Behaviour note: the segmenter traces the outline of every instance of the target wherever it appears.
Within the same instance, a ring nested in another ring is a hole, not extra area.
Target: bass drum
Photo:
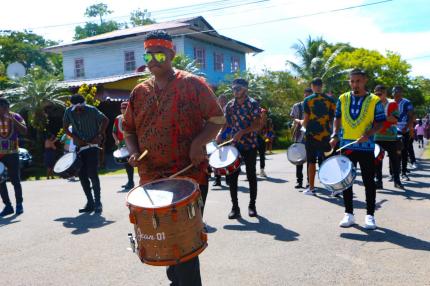
[[[82,163],[79,157],[76,152],[71,152],[62,156],[56,163],[54,167],[54,172],[63,178],[68,178],[72,177],[77,176],[81,167]]]

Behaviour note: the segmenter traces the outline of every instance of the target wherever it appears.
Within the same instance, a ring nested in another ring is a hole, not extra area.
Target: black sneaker
[[[102,203],[100,202],[98,203],[96,203],[94,207],[94,209],[95,213],[100,214],[101,214],[103,210]]]
[[[401,178],[406,181],[410,181],[410,179],[406,173],[405,173],[401,175]]]
[[[241,217],[240,210],[240,208],[238,207],[233,207],[231,211],[228,216],[229,219],[236,219]]]
[[[256,217],[257,215],[256,207],[254,206],[249,206],[248,211],[249,216],[252,217]]]
[[[405,188],[401,182],[395,182],[394,185],[395,188],[404,189]]]
[[[87,203],[84,208],[79,209],[79,213],[85,213],[94,211],[94,204],[92,203]]]
[[[295,189],[302,189],[303,187],[302,182],[297,182],[295,186]]]
[[[0,217],[3,217],[14,213],[14,209],[13,209],[12,205],[6,205],[3,210],[0,214]]]
[[[16,209],[15,213],[18,215],[23,213],[24,212],[23,207],[23,205],[22,204],[18,204],[16,205]]]
[[[213,181],[215,182],[211,185],[214,187],[217,186],[221,186],[221,182],[216,180],[217,181]]]
[[[383,185],[382,181],[377,181],[375,182],[376,186],[376,189],[378,189],[382,190],[383,189]]]
[[[129,190],[133,188],[134,188],[135,184],[134,186],[134,183],[128,183],[122,187],[126,190]]]

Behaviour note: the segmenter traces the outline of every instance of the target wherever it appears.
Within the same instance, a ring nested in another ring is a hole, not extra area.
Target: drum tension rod
[[[194,203],[192,203],[187,206],[187,207],[189,219],[193,219],[191,218],[195,217],[195,212]]]

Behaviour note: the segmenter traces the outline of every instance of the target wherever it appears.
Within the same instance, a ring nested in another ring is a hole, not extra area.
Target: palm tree
[[[195,75],[205,77],[205,73],[202,72],[198,67],[195,60],[193,60],[186,56],[186,55],[185,55],[180,54],[176,55],[172,62],[172,64],[174,68],[182,70],[187,71]]]
[[[310,82],[313,78],[318,77],[322,78],[327,90],[332,90],[341,81],[342,77],[347,71],[342,69],[337,65],[334,64],[334,60],[340,52],[341,53],[346,46],[335,47],[335,49],[328,58],[324,53],[330,45],[320,37],[313,40],[310,35],[305,43],[301,40],[292,46],[301,63],[297,63],[287,60],[287,63],[298,76],[303,80]]]

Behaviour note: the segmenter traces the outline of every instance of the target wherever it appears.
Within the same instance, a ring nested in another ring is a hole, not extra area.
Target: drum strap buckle
[[[195,217],[195,210],[194,203],[192,203],[187,206],[187,207],[189,219],[191,219]]]

